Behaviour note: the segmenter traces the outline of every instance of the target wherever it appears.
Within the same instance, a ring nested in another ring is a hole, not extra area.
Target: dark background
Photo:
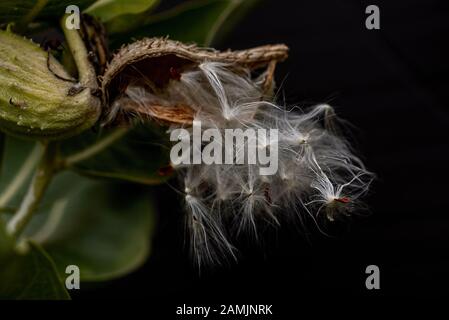
[[[160,214],[151,257],[143,267],[129,276],[100,286],[84,285],[80,292],[73,292],[74,299],[97,298],[144,298],[148,306],[165,309],[167,314],[174,313],[174,307],[181,304],[264,303],[273,304],[277,313],[294,312],[297,305],[309,300],[323,303],[342,300],[348,302],[355,298],[444,297],[449,289],[449,195],[448,184],[449,92],[449,2],[445,0],[362,1],[358,0],[300,0],[296,1],[261,1],[221,44],[220,48],[241,49],[269,43],[284,43],[291,47],[290,58],[279,66],[277,78],[287,102],[305,105],[326,101],[334,106],[340,116],[356,126],[352,138],[368,167],[378,175],[367,201],[371,211],[371,216],[355,219],[335,237],[327,237],[313,230],[309,242],[303,238],[297,228],[286,223],[280,229],[264,231],[263,243],[257,244],[241,241],[237,246],[240,250],[240,263],[198,272],[192,265],[184,245],[183,214],[176,196],[168,187],[156,188]],[[365,288],[365,267],[371,264],[379,265],[381,275],[381,290],[370,291]],[[370,3],[380,6],[381,30],[366,30],[365,25],[365,9]]]

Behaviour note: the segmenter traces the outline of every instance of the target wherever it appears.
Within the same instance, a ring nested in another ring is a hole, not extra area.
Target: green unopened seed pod
[[[9,32],[0,30],[0,129],[10,134],[39,139],[60,139],[75,135],[92,126],[97,120],[100,114],[101,99],[94,95],[97,89],[95,74],[87,59],[87,53],[78,34],[70,33],[67,41],[71,36],[76,48],[70,42],[72,53],[76,53],[75,59],[78,69],[80,66],[88,70],[79,70],[80,77],[79,82],[72,79],[56,59],[31,41]]]

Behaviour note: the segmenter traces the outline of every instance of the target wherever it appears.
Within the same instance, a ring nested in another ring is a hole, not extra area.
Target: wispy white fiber
[[[289,216],[297,216],[303,224],[310,220],[318,226],[323,217],[329,221],[343,219],[362,208],[361,197],[367,192],[373,176],[354,153],[347,141],[343,138],[339,129],[339,122],[332,106],[321,104],[308,109],[294,108],[288,109],[272,101],[267,101],[264,96],[260,79],[253,79],[249,70],[221,63],[205,62],[193,69],[185,71],[179,79],[172,79],[163,93],[130,85],[123,96],[115,102],[111,115],[115,116],[121,112],[128,112],[121,107],[131,100],[143,107],[152,103],[170,106],[177,103],[188,104],[195,112],[195,120],[201,122],[203,131],[209,128],[219,128],[224,138],[224,130],[229,128],[278,129],[279,141],[259,141],[258,148],[266,148],[272,143],[276,143],[278,148],[278,171],[272,176],[260,176],[257,164],[198,164],[175,167],[179,171],[187,214],[187,224],[191,237],[193,255],[199,265],[218,262],[229,257],[235,258],[235,250],[229,239],[232,234],[246,232],[256,235],[258,222],[263,220],[276,226]],[[172,125],[170,131],[180,128]]]

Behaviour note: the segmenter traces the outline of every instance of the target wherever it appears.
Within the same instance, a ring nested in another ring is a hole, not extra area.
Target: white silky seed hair
[[[257,220],[264,220],[276,226],[291,212],[303,222],[310,217],[320,229],[318,219],[323,217],[331,222],[356,212],[361,206],[360,198],[366,193],[374,175],[366,170],[361,160],[353,154],[347,141],[339,134],[336,115],[332,107],[326,104],[320,104],[305,111],[298,107],[289,110],[273,101],[265,101],[260,78],[253,79],[249,70],[218,62],[204,62],[194,69],[182,73],[179,80],[172,79],[163,93],[155,93],[141,87],[130,85],[123,96],[114,102],[110,116],[116,116],[121,110],[121,106],[130,100],[143,106],[154,104],[165,106],[181,103],[189,105],[195,111],[195,120],[200,121],[203,129],[219,128],[224,139],[224,129],[248,128],[259,129],[277,129],[279,133],[278,150],[278,172],[271,176],[260,176],[258,165],[242,164],[200,164],[175,166],[181,178],[187,217],[186,222],[191,236],[190,240],[193,256],[198,266],[223,262],[230,257],[235,259],[235,249],[228,239],[232,229],[238,234],[248,232],[257,236]],[[226,221],[232,221],[235,227],[225,228]],[[168,133],[180,127],[172,124]]]

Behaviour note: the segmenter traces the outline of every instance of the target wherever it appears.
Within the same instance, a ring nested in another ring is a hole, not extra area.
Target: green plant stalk
[[[57,157],[56,144],[45,141],[43,141],[44,149],[42,157],[25,196],[20,206],[15,214],[9,221],[6,228],[9,235],[18,238],[32,217],[39,204],[55,173],[61,169],[61,162]],[[88,54],[83,42],[77,30],[70,30],[65,27],[65,16],[61,22],[64,33],[78,70],[79,80],[79,84],[83,87],[88,88],[90,93],[94,90],[98,90],[98,85],[94,68],[93,68],[88,59]],[[92,100],[93,104],[98,103],[98,105],[92,107],[99,109],[99,101]],[[99,116],[97,116],[91,119],[93,124]]]
[[[35,146],[17,173],[14,178],[0,195],[0,208],[3,208],[7,206],[9,201],[13,198],[15,194],[21,187],[26,181],[33,171],[35,167],[35,163],[38,161],[41,156],[42,152],[41,144],[37,142]]]
[[[37,0],[36,4],[34,6],[29,12],[20,22],[20,26],[24,29],[28,24],[34,20],[34,19],[42,10],[47,4],[48,2],[48,0]]]
[[[128,132],[129,128],[119,128],[113,133],[89,147],[65,159],[60,159],[57,151],[57,147],[56,143],[51,143],[47,142],[43,143],[44,148],[42,157],[30,184],[29,188],[19,208],[7,224],[7,233],[13,237],[18,238],[32,217],[39,204],[53,177],[61,170],[67,169],[67,167],[91,157],[102,151]],[[29,159],[34,160],[41,149],[36,147]]]
[[[95,70],[88,58],[88,53],[83,41],[77,29],[67,29],[65,24],[67,16],[64,16],[61,22],[61,26],[63,30],[66,40],[75,62],[78,71],[79,81],[81,85],[91,89],[91,91],[98,89],[98,85]]]
[[[27,192],[18,210],[9,221],[6,228],[8,234],[16,238],[18,238],[30,220],[34,212],[38,206],[54,174],[58,171],[57,160],[57,145],[46,142],[44,144],[44,152],[36,171],[33,177]]]
[[[0,178],[3,171],[4,151],[5,149],[5,143],[6,137],[4,133],[2,132],[0,132]]]
[[[119,128],[107,136],[88,147],[84,149],[77,153],[71,155],[67,157],[62,162],[63,168],[72,166],[77,163],[87,159],[99,153],[108,147],[116,141],[125,135],[129,130],[129,128]]]

